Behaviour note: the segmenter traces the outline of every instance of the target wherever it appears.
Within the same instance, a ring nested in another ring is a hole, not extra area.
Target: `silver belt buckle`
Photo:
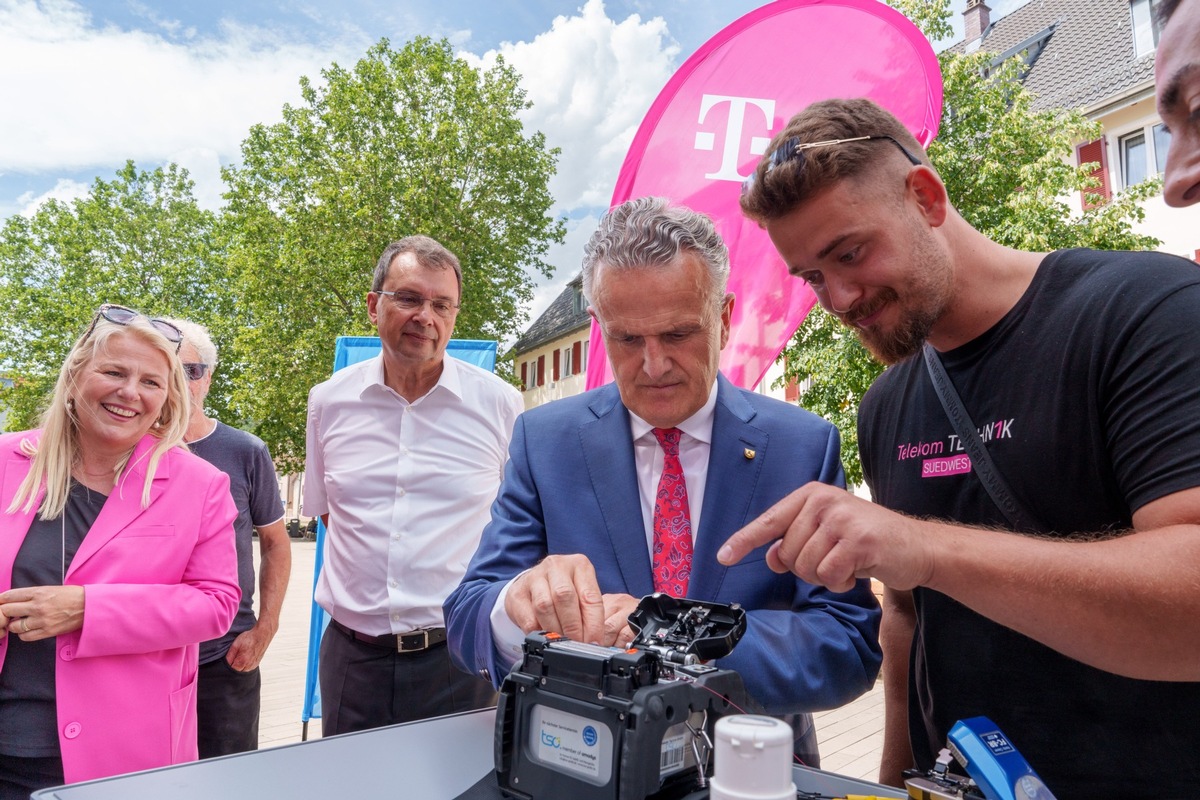
[[[425,650],[429,648],[429,633],[427,629],[421,629],[397,636],[398,652],[417,652]],[[419,645],[415,646],[406,646],[406,639],[420,635],[421,641]]]

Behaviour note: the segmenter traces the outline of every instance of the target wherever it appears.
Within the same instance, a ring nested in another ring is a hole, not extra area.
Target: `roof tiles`
[[[1135,53],[1129,0],[1032,0],[1004,17],[993,21],[982,37],[981,48],[998,55],[1053,27],[1043,49],[1035,60],[1024,81],[1026,88],[1035,96],[1034,109],[1081,108],[1086,111],[1153,82],[1153,53],[1137,57]],[[965,53],[968,42],[959,42],[950,50]]]

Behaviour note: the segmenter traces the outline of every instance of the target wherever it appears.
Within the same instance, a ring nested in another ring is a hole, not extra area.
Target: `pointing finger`
[[[808,484],[790,493],[728,539],[718,552],[717,558],[719,562],[727,566],[735,564],[753,550],[784,535],[793,521],[802,511],[808,495]],[[773,564],[769,556],[768,563],[775,570],[778,559]]]

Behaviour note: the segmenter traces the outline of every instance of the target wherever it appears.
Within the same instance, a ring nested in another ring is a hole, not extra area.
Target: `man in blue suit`
[[[719,354],[727,341],[734,297],[727,293],[728,252],[708,217],[655,198],[641,198],[608,211],[584,252],[583,284],[592,314],[602,329],[616,381],[606,387],[529,410],[516,423],[502,485],[478,549],[461,583],[444,605],[451,656],[460,667],[498,683],[519,657],[525,632],[553,629],[574,640],[621,646],[633,638],[625,620],[641,597],[661,589],[708,601],[739,603],[748,611],[748,631],[737,647],[718,666],[739,671],[750,694],[772,714],[796,714],[797,752],[809,765],[819,761],[810,712],[842,705],[871,687],[880,665],[878,605],[865,580],[841,594],[769,570],[762,550],[733,568],[718,564],[715,551],[728,536],[808,480],[845,485],[835,427],[795,406],[739,389],[718,373]]]

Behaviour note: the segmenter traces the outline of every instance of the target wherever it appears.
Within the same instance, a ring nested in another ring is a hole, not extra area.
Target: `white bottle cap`
[[[792,781],[793,733],[791,726],[776,718],[754,715],[733,715],[720,718],[715,725],[714,764],[715,772],[710,784],[710,800],[795,800],[796,788]]]

